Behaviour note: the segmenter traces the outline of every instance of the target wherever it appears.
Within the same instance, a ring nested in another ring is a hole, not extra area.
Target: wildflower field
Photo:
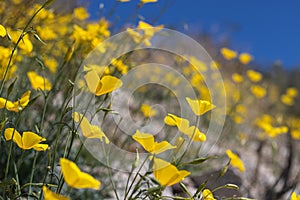
[[[114,9],[97,19],[91,19],[86,4],[75,1],[67,7],[59,0],[0,0],[0,199],[38,199],[53,200],[82,199],[188,199],[211,200],[215,199],[238,200],[256,199],[273,200],[281,199],[300,200],[300,93],[300,70],[287,70],[278,65],[263,70],[253,63],[255,58],[247,52],[237,52],[228,45],[216,44],[206,38],[196,37],[192,38],[180,32],[140,17],[139,9],[163,2],[155,0],[117,0],[114,7],[121,7],[127,3],[136,4],[136,10],[132,11],[122,25],[117,25],[118,21],[108,20],[113,15],[118,16]]]

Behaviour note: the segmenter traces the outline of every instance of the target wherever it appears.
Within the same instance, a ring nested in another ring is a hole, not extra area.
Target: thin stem
[[[34,158],[33,162],[32,167],[30,178],[30,180],[28,184],[29,184],[29,192],[27,193],[31,194],[32,192],[32,188],[31,186],[33,185],[31,185],[33,181],[33,178],[36,166],[37,154],[38,154],[37,151],[34,151]],[[21,188],[22,190],[22,187]],[[27,198],[28,200],[28,197]]]
[[[129,189],[128,187],[128,191],[124,191],[127,192],[125,194],[125,198],[124,198],[125,200],[128,195],[132,187],[140,172],[142,168],[148,159],[149,157],[149,155],[147,155],[145,159],[142,163],[137,172],[132,182],[131,183]],[[132,195],[133,195],[133,191],[129,197],[129,200]]]
[[[195,128],[193,132],[192,137],[191,137],[186,149],[182,155],[177,163],[178,165],[182,160],[184,156],[185,156],[189,149],[193,141],[194,136],[196,132],[196,130],[198,126],[200,118],[200,116],[197,116],[196,121],[196,123]]]

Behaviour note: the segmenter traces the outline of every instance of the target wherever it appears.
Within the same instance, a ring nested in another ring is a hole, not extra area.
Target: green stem
[[[194,130],[191,138],[190,139],[189,143],[188,143],[187,147],[182,155],[178,161],[177,164],[181,164],[180,163],[188,151],[190,147],[192,144],[194,136],[196,132],[196,129],[198,126],[200,118],[200,116],[197,116],[196,121],[195,129]]]
[[[13,139],[10,140],[10,145],[9,149],[8,158],[7,160],[5,173],[4,180],[5,182],[7,179],[7,177],[9,168],[11,155],[12,151],[13,143]],[[21,117],[20,118],[21,114],[19,113],[15,127],[16,127],[20,121]],[[14,136],[16,129],[14,128],[12,135],[12,138],[14,138]]]
[[[33,185],[31,185],[33,181],[33,178],[36,166],[37,154],[38,154],[37,151],[34,151],[34,158],[33,162],[32,167],[30,178],[30,180],[28,184],[29,184],[29,192],[27,193],[31,194],[32,192],[32,188],[31,186]],[[21,188],[22,191],[23,187],[23,185]]]
[[[132,187],[140,172],[142,168],[148,159],[149,157],[149,155],[147,155],[145,159],[142,163],[132,181],[129,188],[128,187],[128,191],[125,191],[125,198],[124,198],[125,200],[128,195]],[[128,199],[130,199],[134,193],[134,190],[129,197]]]

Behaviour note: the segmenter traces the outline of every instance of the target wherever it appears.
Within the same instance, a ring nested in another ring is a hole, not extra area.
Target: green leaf
[[[200,164],[210,159],[214,159],[218,157],[216,156],[208,156],[210,157],[203,158],[199,158],[195,159],[192,161],[181,164],[183,165],[187,165],[187,164],[191,165],[195,165]]]
[[[34,36],[34,38],[41,42],[43,45],[47,45],[46,44],[38,35],[38,34],[35,33]]]
[[[229,167],[230,163],[231,160],[229,158],[229,160],[225,166],[223,167],[218,176],[218,178],[222,177],[227,171]]]
[[[16,81],[17,80],[17,76],[9,86],[7,90],[7,96],[9,96],[13,89]]]

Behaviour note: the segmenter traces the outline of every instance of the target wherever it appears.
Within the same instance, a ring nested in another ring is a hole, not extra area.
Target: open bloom
[[[248,78],[253,82],[258,82],[263,78],[262,74],[254,70],[247,70],[247,71],[246,73]]]
[[[230,164],[234,167],[235,167],[241,171],[242,172],[246,171],[245,170],[245,169],[244,165],[242,161],[237,154],[233,153],[232,151],[228,149],[227,151],[226,149],[226,153],[227,155],[230,159]]]
[[[21,135],[16,129],[12,128],[7,128],[4,133],[5,138],[7,141],[12,139],[21,149],[25,150],[32,149],[32,148],[38,151],[45,151],[48,147],[48,145],[46,144],[40,144],[40,142],[46,141],[46,139],[40,136],[35,133],[31,132],[23,132],[22,137]]]
[[[63,196],[53,192],[50,190],[45,186],[43,186],[44,199],[47,200],[70,200],[70,198]]]
[[[150,105],[146,104],[142,104],[140,109],[145,117],[152,117],[156,115],[157,114],[155,109],[152,109]]]
[[[153,169],[155,178],[159,181],[159,183],[165,187],[168,186],[170,186],[184,180],[184,178],[190,174],[190,172],[185,170],[178,170],[177,167],[168,162],[158,158],[154,158],[154,162]]]
[[[252,60],[253,58],[250,54],[246,53],[242,53],[239,55],[239,59],[241,63],[245,65],[249,64]]]
[[[211,110],[215,108],[216,106],[211,103],[211,102],[204,100],[193,100],[188,97],[186,99],[188,103],[195,115],[200,116],[198,115],[202,115]]]
[[[104,137],[106,144],[110,143],[109,142],[109,140],[102,130],[97,126],[95,125],[91,125],[87,118],[83,116],[83,115],[76,112],[72,116],[75,122],[80,123],[80,127],[83,135],[84,136],[88,138],[99,138],[102,142]]]
[[[84,77],[86,81],[88,88],[90,91],[91,92],[97,96],[98,96],[109,93],[121,87],[122,85],[122,81],[119,79],[113,76],[108,75],[104,76],[100,79],[100,78],[95,70],[92,70],[88,72],[87,73]]]
[[[7,110],[15,112],[18,112],[22,110],[28,105],[30,97],[31,91],[26,91],[18,101],[12,102],[4,98],[1,98],[0,96],[0,109],[6,107]]]
[[[202,142],[206,141],[206,135],[200,131],[197,127],[189,125],[189,121],[187,119],[181,118],[177,116],[172,114],[168,114],[165,118],[164,121],[167,125],[172,126],[177,126],[178,130],[189,137],[190,138],[194,141],[197,142]]]
[[[227,48],[221,48],[221,49],[220,51],[223,56],[226,60],[231,60],[237,57],[237,52],[229,49]]]
[[[135,134],[132,137],[133,139],[142,145],[144,149],[150,153],[154,154],[158,154],[163,152],[167,150],[177,148],[166,141],[158,142],[154,141],[154,137],[152,134],[144,133],[140,133],[138,129]]]
[[[32,88],[36,90],[39,89],[48,91],[51,90],[52,86],[49,80],[46,78],[39,75],[35,72],[33,71],[31,71],[27,73],[27,75],[30,81]]]
[[[81,171],[75,163],[67,159],[61,157],[60,162],[62,173],[66,183],[71,187],[79,189],[86,188],[91,188],[97,190],[99,189],[101,183],[90,175],[86,173]]]

